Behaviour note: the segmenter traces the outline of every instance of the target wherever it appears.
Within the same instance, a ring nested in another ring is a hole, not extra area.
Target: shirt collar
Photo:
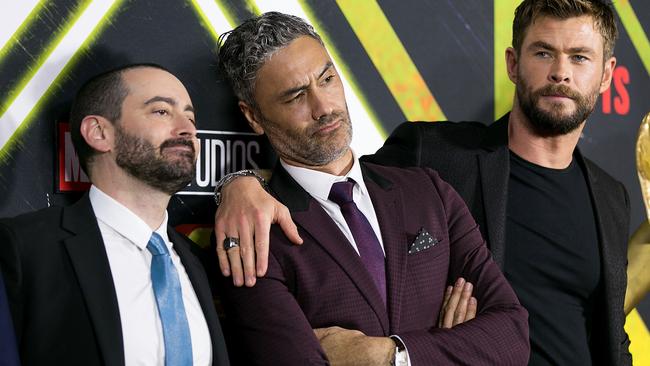
[[[299,167],[291,165],[280,159],[280,163],[293,179],[312,196],[324,200],[328,200],[329,195],[331,188],[334,183],[344,181],[349,178],[353,179],[356,183],[355,187],[359,187],[362,194],[366,195],[367,191],[361,170],[360,163],[353,151],[353,165],[346,175],[340,176],[330,174],[307,168]]]
[[[142,250],[146,249],[149,240],[152,234],[151,228],[138,216],[126,207],[93,185],[90,188],[89,196],[96,218],[133,243]],[[168,213],[165,211],[163,222],[155,231],[163,238],[164,242],[168,245],[169,241],[166,228],[168,220]]]

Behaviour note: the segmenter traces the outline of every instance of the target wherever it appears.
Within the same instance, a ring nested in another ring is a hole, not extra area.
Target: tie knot
[[[147,249],[154,255],[167,255],[168,251],[167,247],[164,241],[160,235],[155,232],[153,232],[151,237],[148,242]]]
[[[353,190],[355,183],[353,179],[348,179],[347,181],[339,182],[333,184],[329,194],[329,199],[334,202],[341,206],[348,203],[353,202]]]

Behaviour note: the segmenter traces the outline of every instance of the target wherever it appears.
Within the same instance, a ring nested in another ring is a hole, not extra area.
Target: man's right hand
[[[472,319],[476,316],[477,308],[477,299],[471,296],[473,291],[473,285],[462,278],[458,278],[454,286],[447,286],[439,319],[439,328],[449,328],[468,321]]]
[[[296,226],[293,222],[288,209],[263,189],[257,179],[253,177],[239,177],[222,188],[222,199],[215,216],[215,224],[216,248],[220,267],[224,276],[232,275],[234,286],[253,286],[256,281],[256,276],[263,276],[266,272],[268,264],[270,226],[274,223],[279,224],[287,237],[296,244],[302,243]],[[226,252],[223,247],[223,242],[226,237],[239,238],[239,247],[231,248]]]

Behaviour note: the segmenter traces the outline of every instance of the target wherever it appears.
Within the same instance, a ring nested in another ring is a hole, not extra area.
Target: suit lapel
[[[621,288],[617,288],[617,278],[624,278],[625,274],[627,254],[617,242],[620,241],[620,237],[627,238],[627,232],[621,233],[616,225],[611,224],[617,222],[616,217],[610,217],[620,212],[612,212],[611,206],[607,202],[607,198],[612,194],[599,182],[598,177],[577,149],[576,155],[580,164],[584,167],[587,177],[587,183],[594,209],[594,215],[598,232],[599,246],[601,257],[601,269],[602,273],[605,305],[605,314],[608,318],[608,342],[610,349],[609,354],[614,356],[618,355],[620,345],[618,337],[618,329],[612,329],[610,325],[622,323],[616,318],[622,313],[624,292]],[[617,363],[616,359],[609,359],[613,363]]]
[[[483,201],[485,223],[487,227],[487,241],[495,261],[502,269],[504,264],[507,198],[509,174],[509,152],[507,142],[507,120],[508,114],[490,126],[483,145],[487,153],[477,155]]]
[[[391,329],[400,329],[401,302],[403,290],[403,285],[406,279],[406,266],[408,250],[408,244],[403,215],[404,211],[400,191],[387,180],[370,169],[366,164],[362,163],[361,167],[366,185],[370,195],[380,228],[386,257],[386,274],[388,310]]]
[[[301,227],[314,238],[317,244],[321,246],[340,267],[344,270],[374,311],[385,333],[388,334],[389,324],[387,313],[381,297],[372,278],[365,268],[359,256],[347,239],[329,216],[315,200],[278,164],[274,171],[270,186],[281,202],[287,205],[296,224]]]
[[[76,235],[69,238],[64,241],[68,253],[83,294],[92,324],[103,359],[106,365],[111,366],[124,365],[124,354],[122,330],[117,299],[110,267],[101,234],[87,194],[80,201],[64,209],[62,226]]]

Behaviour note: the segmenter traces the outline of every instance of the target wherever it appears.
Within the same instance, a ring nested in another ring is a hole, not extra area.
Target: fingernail
[[[253,286],[254,284],[255,279],[253,277],[249,276],[246,278],[246,282],[247,286]]]
[[[466,282],[464,286],[464,289],[467,291],[471,291],[472,289],[472,284],[470,282]]]
[[[455,285],[459,287],[461,287],[464,283],[466,281],[462,278],[458,278]]]

